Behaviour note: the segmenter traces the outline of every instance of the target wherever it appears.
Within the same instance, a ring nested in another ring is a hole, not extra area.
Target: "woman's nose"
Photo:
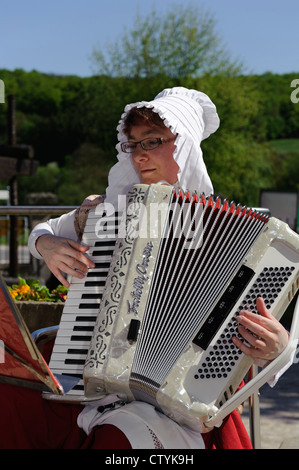
[[[142,161],[148,159],[148,152],[141,147],[141,145],[138,145],[135,150],[132,154],[134,160],[137,161]]]

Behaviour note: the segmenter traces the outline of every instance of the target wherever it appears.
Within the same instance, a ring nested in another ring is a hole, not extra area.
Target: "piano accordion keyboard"
[[[109,217],[104,213],[102,230],[97,233],[96,225],[101,217],[92,210],[89,214],[82,239],[83,243],[90,247],[86,254],[95,264],[95,268],[91,269],[83,279],[72,278],[62,315],[49,366],[53,374],[66,375],[78,378],[80,382],[65,395],[75,401],[84,397],[83,370],[99,309],[115,246],[120,216],[116,213]]]

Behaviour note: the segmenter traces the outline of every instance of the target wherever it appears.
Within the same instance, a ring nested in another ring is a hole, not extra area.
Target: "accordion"
[[[285,223],[248,208],[209,196],[185,193],[165,185],[135,185],[129,193],[105,287],[104,293],[84,367],[85,396],[90,399],[116,393],[124,401],[140,400],[150,403],[174,420],[195,430],[201,430],[203,420],[213,425],[237,406],[238,395],[237,388],[253,363],[253,359],[245,355],[233,344],[232,337],[239,336],[236,318],[241,310],[247,308],[256,313],[256,300],[260,295],[274,316],[279,320],[298,290],[299,238]],[[273,370],[263,375],[256,387],[265,382]],[[271,365],[280,368],[279,359]],[[298,336],[296,330],[293,351]]]

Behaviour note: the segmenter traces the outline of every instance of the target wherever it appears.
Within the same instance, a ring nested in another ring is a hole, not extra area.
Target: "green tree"
[[[109,167],[105,153],[97,147],[90,143],[84,143],[71,155],[66,157],[66,163],[61,170],[59,184],[56,193],[61,203],[66,204],[81,204],[85,197],[91,194],[104,194],[106,190]]]
[[[133,29],[128,33],[127,29],[115,43],[108,42],[105,51],[99,46],[94,47],[91,58],[96,73],[119,77],[145,77],[166,76],[170,78],[183,77],[207,74],[212,75],[217,74],[234,74],[240,71],[241,67],[239,63],[231,60],[229,54],[221,44],[221,41],[216,32],[215,20],[213,16],[198,6],[193,4],[187,5],[172,5],[166,12],[164,16],[157,12],[154,8],[149,16],[145,18],[137,15]]]

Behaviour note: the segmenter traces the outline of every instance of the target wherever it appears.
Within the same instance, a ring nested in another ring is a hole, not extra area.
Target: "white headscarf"
[[[214,190],[204,162],[200,145],[201,141],[205,139],[219,127],[219,118],[215,106],[207,95],[198,91],[181,87],[177,87],[163,90],[151,102],[143,101],[127,105],[117,128],[119,142],[116,147],[118,154],[118,162],[110,171],[108,179],[107,197],[106,201],[112,204],[116,207],[119,195],[127,194],[128,190],[135,184],[140,183],[140,179],[133,165],[130,154],[122,152],[120,144],[128,139],[124,132],[124,120],[129,111],[134,107],[145,107],[152,108],[164,121],[165,126],[170,128],[173,134],[177,135],[175,142],[176,147],[173,156],[179,167],[178,176],[178,186],[183,190],[202,192],[209,196]]]

